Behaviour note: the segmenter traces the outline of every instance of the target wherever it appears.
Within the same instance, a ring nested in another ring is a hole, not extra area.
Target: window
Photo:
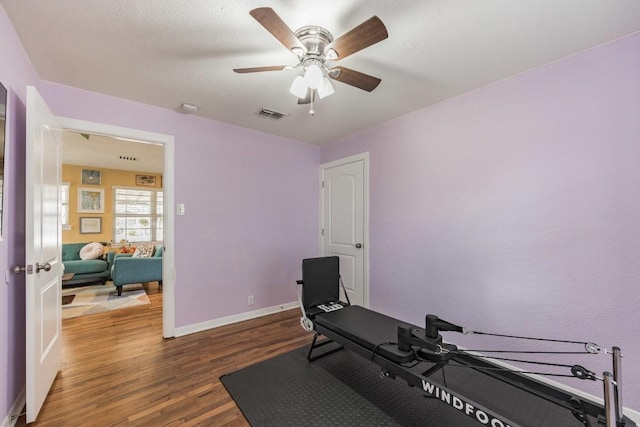
[[[62,230],[70,230],[71,226],[69,223],[69,204],[70,182],[62,182],[61,187],[60,201],[61,205],[61,212]]]
[[[138,242],[163,241],[163,195],[162,191],[152,190],[143,190],[127,188],[116,188],[114,190],[114,242],[119,242],[123,240],[130,242]]]

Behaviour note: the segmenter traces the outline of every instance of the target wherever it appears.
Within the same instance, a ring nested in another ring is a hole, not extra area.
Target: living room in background
[[[118,248],[119,242],[123,237],[114,236],[115,226],[115,188],[125,188],[146,191],[152,190],[163,192],[159,184],[160,179],[156,179],[158,187],[135,187],[136,176],[142,172],[138,171],[120,170],[103,167],[92,167],[101,171],[101,185],[84,187],[81,183],[81,170],[89,168],[85,165],[77,165],[63,164],[62,171],[62,180],[69,185],[68,190],[68,227],[63,227],[63,243],[71,243],[96,241],[105,243],[114,242],[114,249]],[[104,213],[79,213],[77,209],[78,201],[78,188],[99,189],[104,191]],[[101,232],[97,234],[91,234],[81,233],[80,227],[81,223],[80,217],[87,218],[101,218]],[[64,217],[65,207],[63,203],[62,210]],[[65,188],[62,190],[64,202]],[[160,205],[164,198],[160,197],[159,201]],[[135,241],[129,238],[129,242]]]
[[[135,187],[135,174],[156,175],[156,189],[162,190],[164,203],[169,205],[163,207],[163,225],[167,225],[163,232],[163,274],[167,278],[163,280],[162,299],[162,336],[166,338],[175,336],[175,312],[174,281],[172,273],[174,269],[174,257],[173,252],[174,236],[173,232],[174,216],[170,207],[174,202],[174,136],[80,120],[64,118],[61,125],[64,129],[62,181],[71,182],[70,197],[70,206],[76,206],[76,192],[74,186],[81,186],[81,169],[99,170],[101,174],[100,187],[105,188],[105,213],[101,215],[88,215],[102,218],[102,234],[82,235],[78,232],[79,216],[74,208],[70,209],[70,221],[74,230],[63,231],[63,243],[83,242],[90,241],[108,242],[113,239],[113,203],[112,196],[114,187]],[[119,253],[122,249],[114,244],[109,249],[108,255]],[[82,136],[81,132],[90,135],[88,140]]]

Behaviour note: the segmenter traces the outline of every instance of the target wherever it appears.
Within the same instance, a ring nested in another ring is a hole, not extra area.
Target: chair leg
[[[159,286],[162,287],[163,285],[162,280],[158,281]]]
[[[122,286],[117,286],[118,297],[119,296],[121,296],[122,292]]]
[[[317,339],[321,334],[315,332],[314,337],[308,352],[307,356],[308,362],[314,361],[318,359],[336,352],[341,350],[344,348],[341,344],[338,347],[320,354],[316,356],[312,356],[313,350],[317,348],[335,342],[332,340],[327,338],[326,340],[317,343]]]
[[[313,340],[310,346],[307,356],[308,361],[311,361],[311,354],[313,350],[315,347],[316,342],[319,335],[316,331],[314,334]]]

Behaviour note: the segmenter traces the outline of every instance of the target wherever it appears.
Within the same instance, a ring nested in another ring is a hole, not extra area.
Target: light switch
[[[178,205],[177,203],[177,214],[178,216],[182,216],[185,215],[185,206],[183,203],[179,203]]]

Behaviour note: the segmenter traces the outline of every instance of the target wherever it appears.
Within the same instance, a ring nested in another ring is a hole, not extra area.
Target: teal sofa
[[[80,250],[88,243],[68,243],[62,245],[62,262],[64,266],[64,273],[74,273],[73,279],[63,281],[64,286],[99,282],[104,285],[107,280],[109,280],[111,271],[110,267],[114,254],[108,253],[106,259],[102,258],[90,260],[82,260],[79,254]]]
[[[113,260],[113,264],[111,268],[111,277],[120,297],[123,285],[157,281],[162,287],[162,265],[163,245],[157,245],[152,257],[132,257],[132,254],[116,254]]]

